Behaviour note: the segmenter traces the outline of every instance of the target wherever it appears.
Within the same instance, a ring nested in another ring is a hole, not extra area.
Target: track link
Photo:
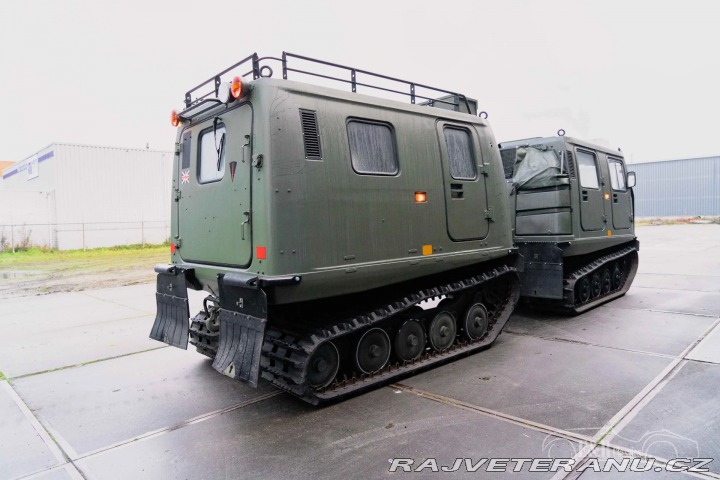
[[[276,386],[314,405],[331,402],[389,382],[487,347],[496,339],[507,322],[519,298],[519,285],[516,268],[504,264],[481,274],[467,277],[451,282],[416,291],[380,307],[336,319],[319,327],[310,328],[304,332],[291,334],[270,326],[266,331],[261,360],[262,376]],[[306,375],[308,361],[315,350],[328,341],[340,343],[375,327],[387,327],[391,322],[423,301],[458,295],[494,282],[506,288],[489,313],[489,327],[485,335],[474,341],[464,340],[458,335],[448,349],[441,352],[432,351],[428,348],[415,361],[390,363],[374,374],[359,374],[355,372],[339,374],[326,388],[314,388],[307,382]]]
[[[216,357],[219,341],[219,329],[214,330],[209,327],[208,316],[204,311],[200,311],[191,321],[189,339],[189,343],[196,347],[196,351],[210,358]]]

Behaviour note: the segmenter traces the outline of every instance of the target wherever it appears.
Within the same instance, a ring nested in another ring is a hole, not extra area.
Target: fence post
[[[143,247],[143,249],[145,245],[144,228],[144,221],[141,221],[141,244]]]
[[[84,252],[86,250],[85,237],[85,225],[84,220],[81,225],[82,225],[82,242]]]

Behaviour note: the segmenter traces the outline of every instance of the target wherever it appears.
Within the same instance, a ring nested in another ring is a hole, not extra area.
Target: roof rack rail
[[[188,91],[185,95],[185,110],[182,114],[187,114],[191,110],[206,110],[200,106],[209,103],[208,108],[220,102],[216,98],[221,82],[221,77],[247,64],[251,69],[244,73],[236,74],[236,76],[246,77],[252,75],[253,80],[263,77],[272,77],[274,73],[270,63],[279,61],[282,71],[282,79],[287,79],[290,72],[336,81],[350,85],[352,92],[356,92],[359,86],[406,96],[410,98],[410,103],[415,105],[417,100],[424,100],[421,105],[438,106],[444,108],[474,114],[478,111],[474,100],[470,100],[464,95],[459,93],[363,70],[287,52],[283,52],[280,58],[271,56],[261,57],[254,53],[222,71]],[[314,71],[293,68],[289,65],[291,58],[343,71],[350,76],[344,78],[334,75],[328,75]],[[400,84],[397,88],[390,88],[376,84],[358,81],[359,74]],[[432,98],[415,91],[419,88],[444,95],[440,98]],[[196,92],[209,84],[213,84],[213,89],[203,95]],[[471,108],[471,102],[475,108]]]

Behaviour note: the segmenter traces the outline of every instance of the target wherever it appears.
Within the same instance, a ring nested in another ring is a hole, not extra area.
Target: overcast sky
[[[560,127],[576,138],[599,139],[613,147],[621,147],[629,160],[636,162],[720,154],[720,2],[714,1],[450,1],[283,1],[271,0],[219,2],[174,0],[166,1],[0,0],[0,160],[19,161],[52,142],[60,142],[172,150],[175,133],[168,120],[171,109],[181,109],[184,91],[251,53],[278,55],[285,50],[465,93],[479,101],[480,109],[487,112],[498,140],[554,135]]]

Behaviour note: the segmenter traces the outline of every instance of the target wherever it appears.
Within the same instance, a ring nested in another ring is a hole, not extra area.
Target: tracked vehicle
[[[556,137],[528,139],[501,143],[500,148],[505,174],[510,192],[514,241],[524,259],[521,275],[521,294],[524,300],[536,306],[546,307],[574,314],[580,313],[625,294],[629,289],[637,270],[639,244],[634,231],[634,200],[632,188],[635,184],[635,173],[627,171],[622,152],[566,136],[561,129]]]
[[[213,360],[214,369],[255,386],[261,376],[276,386],[314,404],[336,400],[487,347],[497,338],[519,298],[518,256],[512,242],[511,220],[501,159],[492,131],[472,100],[460,94],[284,52],[278,59],[253,54],[187,92],[184,109],[171,117],[178,129],[174,161],[170,264],[157,266],[157,314],[150,337],[183,349],[190,343]],[[203,309],[189,321],[188,289],[207,291]],[[345,87],[347,91],[293,80],[298,76]],[[403,97],[404,102],[360,94],[359,90]]]

